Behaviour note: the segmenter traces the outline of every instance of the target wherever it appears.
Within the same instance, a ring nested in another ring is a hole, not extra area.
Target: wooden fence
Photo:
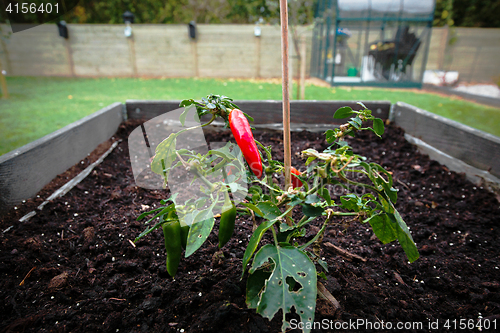
[[[133,35],[130,39],[124,36],[124,25],[81,24],[68,24],[69,39],[59,38],[57,26],[53,24],[45,24],[0,39],[0,61],[9,76],[43,76],[47,75],[88,77],[113,76],[168,77],[281,78],[280,39],[279,26],[262,26],[261,37],[254,36],[254,25],[198,25],[196,41],[189,38],[187,25],[160,25],[132,24]],[[458,40],[453,46],[448,46],[446,42],[451,33],[447,28],[433,28],[427,69],[459,70],[463,81],[488,82],[500,76],[500,29],[456,28]],[[306,72],[309,73],[312,30],[307,27],[302,27],[307,47]],[[292,45],[291,56],[295,77],[297,72],[296,52]],[[2,24],[1,30],[4,35],[9,28]]]

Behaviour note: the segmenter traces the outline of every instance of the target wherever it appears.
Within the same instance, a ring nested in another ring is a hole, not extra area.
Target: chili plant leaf
[[[138,240],[152,232],[154,230],[160,227],[164,222],[162,221],[157,223],[152,227],[150,227],[145,230],[134,239],[134,243],[136,243]]]
[[[253,255],[263,235],[277,220],[271,221],[266,220],[258,226],[250,238],[249,242],[245,251],[242,262],[242,274],[241,278],[243,278],[244,272],[245,274],[246,267]]]
[[[191,107],[187,106],[189,107],[185,107],[184,110],[179,117],[180,122],[183,127],[185,123],[185,121],[189,110],[190,112],[191,108]]]
[[[282,214],[278,207],[273,203],[269,201],[266,201],[262,202],[258,202],[256,206],[260,209],[263,214],[262,217],[266,219],[267,220],[273,220],[275,219]]]
[[[336,134],[334,130],[330,129],[325,132],[326,140],[329,144],[330,143],[334,142],[336,138],[335,134]],[[308,164],[307,162],[306,165]]]
[[[167,207],[160,207],[155,209],[154,209],[150,211],[144,212],[137,217],[136,221],[138,221],[142,219],[146,216],[152,214],[161,210],[165,209]],[[158,217],[157,215],[156,217]]]
[[[383,119],[377,118],[376,117],[373,121],[373,128],[376,134],[380,136],[384,133],[384,124],[382,120]]]
[[[250,203],[242,203],[240,204],[250,209],[259,216],[263,217],[263,212],[256,206]]]
[[[347,123],[351,124],[354,128],[359,130],[361,126],[356,122],[352,120],[348,121]]]
[[[389,243],[397,239],[396,231],[394,226],[389,219],[385,213],[381,215],[375,215],[365,220],[364,222],[369,222],[371,226],[373,231],[379,240],[384,244]]]
[[[249,309],[256,309],[260,299],[260,295],[264,288],[266,280],[268,279],[272,272],[262,269],[258,269],[252,274],[248,276],[247,281],[246,303]]]
[[[189,106],[195,103],[196,102],[192,99],[188,99],[181,101],[182,102],[178,105],[181,107],[184,107]]]
[[[321,201],[321,200],[317,195],[313,193],[313,194],[308,195],[305,200],[305,203],[308,204],[317,203]]]
[[[324,210],[324,208],[320,206],[314,206],[310,204],[301,204],[302,206],[302,213],[306,216],[311,217],[315,217],[320,216],[323,214]]]
[[[363,205],[361,198],[354,194],[349,194],[341,197],[340,200],[343,208],[356,212],[359,212]]]
[[[184,131],[180,131],[176,133],[173,133],[159,144],[158,145],[155,152],[155,155],[151,164],[151,170],[159,175],[164,176],[164,168],[169,169],[177,157],[175,153],[176,147],[176,139],[179,134]],[[164,166],[163,168],[162,161],[164,161]]]
[[[311,332],[307,327],[312,327],[315,312],[317,292],[317,274],[314,264],[304,252],[293,246],[284,246],[284,247],[267,244],[260,249],[256,255],[249,273],[252,274],[259,268],[268,264],[271,260],[273,268],[270,277],[265,281],[265,285],[260,294],[260,298],[257,303],[256,312],[271,320],[281,308],[283,321],[282,330],[283,332],[291,326],[286,320],[286,315],[294,307],[301,320],[305,327],[303,332]]]
[[[336,119],[343,119],[349,117],[352,113],[353,115],[353,111],[351,107],[346,106],[338,109],[334,114],[333,118]]]
[[[392,223],[396,225],[396,228],[398,241],[405,252],[410,262],[413,262],[419,258],[418,250],[413,240],[409,230],[406,224],[396,209],[393,214],[387,214],[390,219],[391,219]]]
[[[324,187],[318,191],[322,198],[325,199],[328,205],[332,205],[332,202],[329,190],[325,187]]]
[[[214,225],[215,220],[213,216],[205,220],[192,224],[189,231],[186,248],[185,257],[188,257],[196,251],[200,247],[201,247],[210,234]]]

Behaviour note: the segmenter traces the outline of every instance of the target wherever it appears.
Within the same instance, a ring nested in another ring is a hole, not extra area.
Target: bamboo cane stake
[[[287,0],[280,0],[281,39],[282,73],[282,89],[283,111],[283,134],[284,138],[283,142],[284,150],[285,180],[285,188],[287,191],[291,184],[291,153],[290,130],[290,100],[289,84],[290,86],[289,77],[289,54],[288,31],[288,11]],[[291,211],[287,216],[286,222],[290,225],[292,224],[291,218],[293,213]]]
[[[282,67],[282,103],[283,105],[284,149],[285,179],[285,189],[288,189],[291,185],[291,177],[290,173],[291,161],[290,128],[290,103],[289,96],[290,98],[289,87],[289,54],[288,31],[288,15],[287,0],[280,0],[280,10],[281,32],[281,45]]]

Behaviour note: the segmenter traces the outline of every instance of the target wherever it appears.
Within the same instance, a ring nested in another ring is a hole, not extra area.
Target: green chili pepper
[[[174,221],[163,224],[163,231],[165,243],[165,247],[167,254],[166,263],[167,271],[173,278],[177,271],[180,262],[182,249],[181,244],[181,227],[179,221]]]
[[[236,209],[235,205],[231,201],[227,192],[225,192],[225,201],[222,210],[219,227],[219,235],[218,233],[219,241],[219,248],[223,247],[230,239],[233,233],[235,225],[236,213]]]
[[[187,244],[187,240],[190,228],[188,225],[181,225],[180,229],[181,237],[181,242],[182,248],[186,249]]]

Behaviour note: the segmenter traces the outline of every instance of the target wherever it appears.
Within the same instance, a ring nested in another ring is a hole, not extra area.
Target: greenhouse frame
[[[311,76],[324,80],[333,85],[403,87],[421,87],[428,55],[435,5],[436,0],[319,0],[313,34],[311,57]]]

